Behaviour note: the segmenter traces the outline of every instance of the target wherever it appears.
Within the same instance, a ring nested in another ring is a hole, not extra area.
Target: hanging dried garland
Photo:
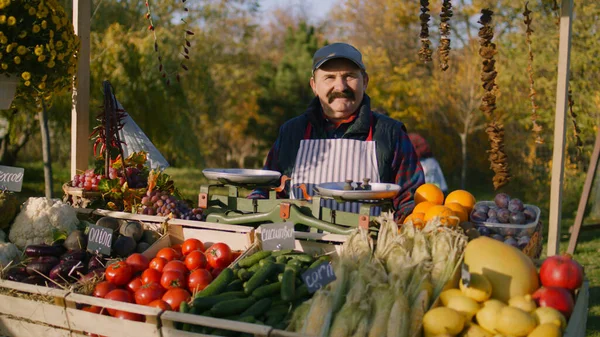
[[[538,106],[535,101],[536,94],[537,94],[534,88],[533,69],[533,62],[534,58],[532,50],[532,46],[531,35],[534,32],[531,28],[532,19],[530,15],[532,12],[528,8],[528,2],[526,2],[525,9],[523,13],[524,17],[524,22],[526,26],[526,41],[528,48],[528,62],[527,69],[529,80],[530,87],[529,90],[529,97],[531,101],[532,111],[530,117],[532,121],[532,130],[535,135],[535,142],[539,144],[543,144],[543,140],[540,134],[542,130],[542,126],[537,123],[539,116],[537,113]]]
[[[421,61],[426,63],[432,60],[432,52],[430,48],[431,43],[429,40],[429,30],[428,23],[430,18],[429,9],[429,0],[420,0],[421,9],[421,13],[419,17],[421,24],[420,38],[421,42],[421,47],[418,53]]]
[[[171,72],[167,72],[162,62],[162,56],[159,50],[158,40],[152,18],[150,4],[146,0],[145,5],[147,9],[146,18],[149,22],[148,30],[152,31],[154,39],[154,49],[158,56],[157,56],[159,64],[158,69],[162,77],[166,79],[166,84],[170,85],[171,81],[170,78],[174,74],[178,83],[180,79],[179,69],[175,70]],[[190,30],[184,28],[184,43],[182,43],[183,52],[181,54],[186,60],[190,60],[189,53],[189,48],[191,47],[191,43],[188,39],[188,37],[195,34]],[[179,65],[180,68],[186,71],[189,69],[182,60]],[[184,5],[184,11],[187,12],[190,10]],[[182,17],[181,21],[187,25],[187,23]],[[182,3],[184,3],[188,0],[181,0]]]
[[[495,82],[496,75],[494,55],[496,54],[496,45],[492,43],[493,33],[493,27],[490,26],[492,19],[493,11],[487,9],[483,9],[479,22],[482,26],[478,33],[480,40],[480,45],[479,54],[483,58],[481,79],[483,83],[483,87],[485,91],[479,109],[484,112],[489,121],[486,131],[490,143],[490,147],[488,159],[491,167],[495,174],[493,178],[494,189],[498,189],[508,183],[510,176],[506,155],[504,149],[504,129],[502,124],[494,113],[496,109],[496,94],[498,89]]]
[[[578,125],[576,120],[577,116],[574,112],[573,109],[574,102],[572,96],[572,92],[571,88],[569,88],[568,93],[568,103],[570,115],[572,119],[573,125],[575,142],[577,147],[579,151],[580,154],[582,149],[583,144],[581,140],[580,135],[581,131]]]
[[[450,48],[450,26],[449,21],[453,14],[452,9],[452,5],[450,0],[444,0],[442,6],[440,17],[440,44],[438,49],[438,53],[440,58],[440,67],[443,72],[449,68],[448,64]]]

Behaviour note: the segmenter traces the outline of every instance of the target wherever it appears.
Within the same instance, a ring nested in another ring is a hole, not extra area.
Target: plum
[[[523,211],[524,215],[525,215],[526,221],[531,222],[535,220],[537,216],[537,212],[531,207],[527,206]]]
[[[509,209],[501,208],[497,210],[497,217],[500,223],[509,223],[510,213],[508,210]]]
[[[504,236],[503,236],[499,234],[494,234],[490,237],[492,238],[499,241],[503,242],[504,240]]]
[[[487,217],[487,214],[483,212],[477,211],[476,211],[471,214],[471,220],[475,222],[482,222],[486,221]]]
[[[508,245],[512,246],[516,248],[518,247],[518,243],[517,240],[510,236],[509,236],[505,238],[504,243]]]
[[[497,208],[493,207],[495,208],[489,208],[488,212],[487,213],[488,218],[496,218],[497,216]]]
[[[523,236],[518,239],[517,244],[519,249],[524,249],[528,245],[530,241],[530,237],[528,236]]]
[[[510,214],[509,221],[512,224],[525,224],[526,221],[525,216],[523,212],[513,212]]]
[[[508,210],[513,213],[520,212],[521,212],[524,210],[524,206],[521,200],[514,198],[515,199],[511,199],[508,204]]]
[[[495,196],[494,201],[497,207],[502,208],[507,208],[509,204],[510,198],[507,194],[503,193],[500,193]]]
[[[490,217],[485,221],[488,223],[500,223],[497,217],[493,216],[495,217]]]
[[[479,226],[477,229],[479,232],[481,236],[490,236],[491,234],[491,232],[489,228],[485,226]]]
[[[476,204],[474,208],[474,211],[477,211],[488,214],[487,213],[489,209],[489,207],[487,205],[483,204]]]

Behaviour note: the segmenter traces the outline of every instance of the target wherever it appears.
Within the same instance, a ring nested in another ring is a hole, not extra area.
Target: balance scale
[[[388,183],[370,183],[369,179],[363,179],[363,183],[354,181],[321,183],[314,187],[316,195],[310,197],[306,192],[306,186],[302,184],[298,186],[305,196],[301,199],[277,199],[277,193],[284,191],[287,182],[290,178],[276,171],[245,169],[204,169],[203,173],[207,179],[215,182],[200,186],[198,206],[203,209],[207,222],[212,222],[239,225],[257,225],[270,222],[292,222],[297,225],[307,226],[312,231],[319,230],[335,234],[349,234],[356,226],[376,231],[377,227],[370,227],[372,209],[379,206],[382,212],[393,210],[392,200],[400,191],[399,185]],[[361,202],[359,214],[336,210],[321,206],[321,200],[333,199],[339,203],[348,202]],[[268,199],[247,199],[247,195],[256,187],[268,191]]]

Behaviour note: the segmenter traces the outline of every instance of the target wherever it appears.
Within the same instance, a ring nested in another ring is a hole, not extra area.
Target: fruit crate
[[[69,181],[61,186],[64,193],[63,202],[67,203],[71,205],[76,208],[85,208],[93,202],[102,198],[102,192],[84,190],[83,188],[75,187],[71,186]]]

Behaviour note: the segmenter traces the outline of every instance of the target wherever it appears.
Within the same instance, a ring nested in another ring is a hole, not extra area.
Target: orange
[[[453,203],[457,203],[464,207],[467,214],[470,214],[476,202],[475,197],[469,192],[465,190],[455,190],[449,194],[446,198],[445,204]]]
[[[437,205],[433,203],[428,201],[424,201],[426,202],[422,202],[416,205],[413,210],[413,214],[416,213],[425,213],[432,207]]]
[[[440,217],[441,223],[444,225],[456,226],[458,223],[458,219],[451,218],[456,216],[453,211],[449,208],[441,205],[437,205],[430,208],[426,213],[424,219],[427,222],[436,217]]]
[[[460,204],[455,202],[450,202],[452,203],[446,203],[445,205],[446,207],[451,209],[460,220],[460,222],[464,222],[468,221],[468,215],[464,207]]]
[[[427,201],[431,202],[437,205],[442,205],[444,201],[444,195],[441,189],[435,185],[430,183],[426,183],[418,187],[415,193],[414,200],[417,205],[422,202]]]
[[[402,224],[406,224],[410,221],[412,221],[413,226],[418,229],[423,228],[426,222],[424,220],[425,213],[414,213],[414,212],[408,216],[407,217]]]

